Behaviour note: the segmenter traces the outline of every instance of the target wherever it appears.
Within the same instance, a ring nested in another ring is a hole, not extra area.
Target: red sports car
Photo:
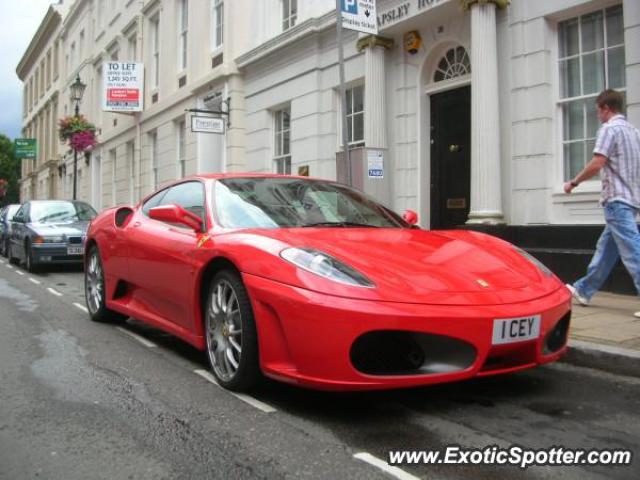
[[[516,371],[556,360],[565,352],[571,312],[570,293],[546,267],[522,250],[497,238],[470,231],[427,231],[416,227],[413,211],[401,217],[355,189],[332,181],[273,175],[202,175],[181,180],[150,195],[134,208],[120,207],[105,211],[92,221],[86,241],[85,292],[91,319],[98,321],[117,320],[130,316],[170,333],[207,352],[214,375],[222,386],[236,390],[249,389],[262,375],[300,386],[330,390],[382,389],[424,385]]]

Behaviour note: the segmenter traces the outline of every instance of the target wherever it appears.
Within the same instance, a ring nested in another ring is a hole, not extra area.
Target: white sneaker
[[[566,288],[571,292],[572,296],[579,304],[583,306],[587,306],[588,305],[590,301],[584,297],[580,295],[576,289],[570,284],[566,284]],[[639,317],[640,319],[640,314]]]
[[[640,311],[635,312],[633,315],[635,316],[633,317],[640,318]]]

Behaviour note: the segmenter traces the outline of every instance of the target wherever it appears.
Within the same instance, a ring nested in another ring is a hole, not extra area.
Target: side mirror
[[[150,218],[169,223],[175,223],[184,225],[198,232],[202,230],[203,223],[200,217],[178,205],[172,204],[151,208],[149,211]]]
[[[416,212],[412,210],[408,209],[403,213],[402,217],[405,221],[411,225],[416,225],[418,222],[418,216]]]

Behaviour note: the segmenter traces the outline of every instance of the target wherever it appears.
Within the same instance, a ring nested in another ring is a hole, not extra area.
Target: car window
[[[201,182],[185,182],[170,188],[162,199],[159,205],[169,205],[173,204],[178,205],[191,212],[197,215],[205,222],[204,195],[204,188]]]
[[[30,216],[30,221],[36,223],[65,223],[81,221],[88,221],[93,219],[97,214],[93,208],[87,204],[82,202],[60,201],[36,201],[31,205]]]
[[[19,222],[25,222],[26,216],[27,214],[28,204],[23,204],[19,209],[14,216],[12,221]]]
[[[149,210],[159,205],[160,202],[164,196],[167,192],[167,188],[150,197],[142,206],[142,211],[144,215],[149,216]]]
[[[19,209],[21,205],[8,205],[10,206],[6,207],[5,214],[8,221],[11,221],[16,213]]]

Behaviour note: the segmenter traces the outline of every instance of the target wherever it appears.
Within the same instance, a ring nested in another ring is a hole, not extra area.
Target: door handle
[[[453,144],[449,145],[449,151],[452,153],[459,152],[460,150],[460,145],[456,144]]]
[[[131,226],[135,228],[136,228],[140,226],[141,226],[141,222],[138,221],[136,222]]]

